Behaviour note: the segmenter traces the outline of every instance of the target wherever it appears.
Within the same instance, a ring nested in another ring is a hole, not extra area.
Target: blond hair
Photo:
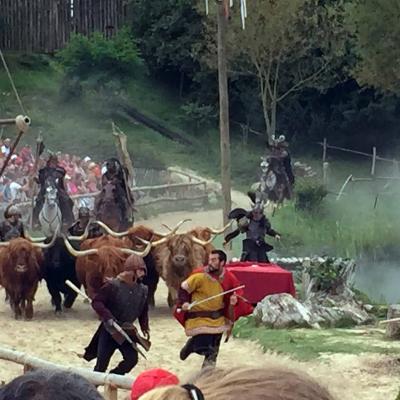
[[[333,400],[333,398],[326,389],[321,386],[315,381],[306,375],[292,370],[277,368],[237,368],[230,370],[215,369],[204,370],[201,374],[190,381],[190,382],[198,387],[203,393],[205,400],[235,400],[239,399],[248,400]],[[167,387],[157,388],[141,396],[139,400],[191,400],[188,391],[180,386],[165,386]]]

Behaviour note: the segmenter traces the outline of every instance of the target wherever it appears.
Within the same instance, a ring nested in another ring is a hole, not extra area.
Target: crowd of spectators
[[[37,171],[45,165],[48,155],[44,153],[40,158],[36,169],[34,152],[31,146],[27,145],[20,148],[12,155],[4,175],[0,179],[0,203],[4,204],[17,203],[25,201],[32,197],[34,189],[33,178],[37,175]],[[101,166],[89,157],[80,158],[78,156],[57,152],[59,163],[66,171],[65,181],[66,190],[70,196],[80,194],[92,193],[98,191],[100,187],[101,173]],[[0,141],[0,169],[5,161],[10,151],[11,142],[9,138]]]

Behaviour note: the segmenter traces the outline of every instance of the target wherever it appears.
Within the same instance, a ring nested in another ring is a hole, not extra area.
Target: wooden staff
[[[42,146],[43,140],[40,134],[39,132],[39,134],[36,143],[36,151],[35,156],[34,167],[32,173],[32,180],[33,178],[32,185],[32,191],[31,206],[30,227],[31,231],[33,228],[33,212],[35,200],[35,190],[34,190],[36,187],[35,182],[35,178],[37,174],[38,170],[39,161],[40,155],[40,151]]]
[[[17,146],[24,133],[26,133],[29,127],[31,122],[30,118],[26,116],[19,115],[13,119],[0,119],[0,125],[13,125],[15,124],[19,132],[16,139],[11,147],[10,151],[6,158],[4,163],[0,171],[0,178],[6,169],[11,158],[14,153]]]

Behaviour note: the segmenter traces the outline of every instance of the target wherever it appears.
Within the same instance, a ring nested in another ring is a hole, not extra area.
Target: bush
[[[82,80],[87,80],[92,74],[106,74],[109,78],[117,76],[121,77],[126,74],[132,74],[137,66],[141,65],[141,58],[135,41],[127,28],[122,28],[115,37],[108,39],[98,32],[94,33],[89,37],[79,34],[73,35],[67,46],[58,53],[58,57],[68,76],[75,76]]]
[[[320,208],[321,205],[328,192],[326,191],[325,186],[320,183],[315,181],[310,181],[308,180],[296,186],[296,194],[295,205],[296,209],[307,211],[315,211]]]

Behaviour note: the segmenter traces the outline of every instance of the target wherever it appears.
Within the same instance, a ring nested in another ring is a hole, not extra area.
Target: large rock
[[[270,295],[264,298],[256,307],[253,314],[257,323],[261,324],[270,328],[310,327],[318,327],[310,311],[294,298],[290,294],[282,294]]]
[[[386,331],[386,337],[390,338],[391,339],[400,339],[400,322],[391,322],[387,324]],[[400,317],[400,306],[399,304],[389,305],[387,316],[387,319],[391,319],[398,318]]]

